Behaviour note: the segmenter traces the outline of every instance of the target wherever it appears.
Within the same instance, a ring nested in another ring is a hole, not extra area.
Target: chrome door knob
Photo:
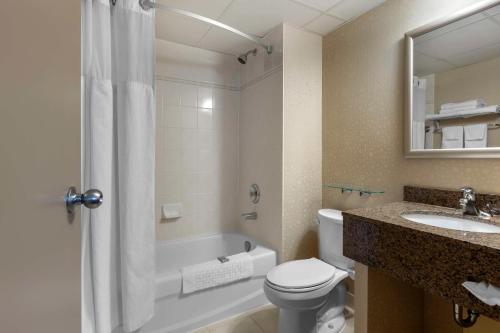
[[[77,193],[76,188],[72,186],[68,189],[65,199],[66,205],[67,210],[69,214],[74,214],[75,206],[83,204],[86,208],[93,209],[97,208],[103,203],[103,195],[101,191],[96,189],[91,189],[82,194]]]

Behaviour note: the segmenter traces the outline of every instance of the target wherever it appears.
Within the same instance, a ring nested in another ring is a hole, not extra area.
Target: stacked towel
[[[455,149],[464,147],[464,130],[463,126],[451,126],[447,127],[442,127],[442,140],[441,149]]]
[[[444,117],[453,118],[458,118],[457,116],[464,118],[485,114],[500,113],[500,105],[492,105],[488,106],[474,109],[467,109],[463,110],[459,109],[455,109],[452,113],[441,112],[440,114],[427,114],[425,117],[426,120],[440,120]]]
[[[184,267],[181,269],[182,279],[182,290],[185,295],[197,291],[233,282],[253,276],[253,263],[251,255],[246,252],[237,254],[227,257],[228,261],[222,263],[218,260],[214,260],[199,264]]]
[[[471,125],[464,126],[464,142],[465,148],[487,148],[487,138],[488,124],[475,124]]]
[[[475,100],[464,101],[466,102],[454,103],[446,103],[441,105],[440,114],[455,114],[458,112],[464,111],[468,111],[485,107],[486,105],[485,101],[482,99],[473,99]]]
[[[413,121],[412,126],[412,148],[415,149],[424,149],[425,147],[425,140],[426,136],[425,127],[425,122]]]

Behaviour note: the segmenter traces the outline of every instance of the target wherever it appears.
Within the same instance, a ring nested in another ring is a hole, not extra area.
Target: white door
[[[47,332],[54,333],[80,332],[80,230],[79,207],[74,222],[69,223],[63,199],[66,188],[72,184],[80,189],[80,0],[2,0],[0,6],[0,331],[11,333]]]

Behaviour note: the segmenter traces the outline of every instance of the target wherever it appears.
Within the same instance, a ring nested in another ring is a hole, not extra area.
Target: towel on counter
[[[500,288],[485,282],[472,282],[468,281],[463,283],[461,285],[480,300],[490,306],[500,306]]]
[[[471,125],[464,126],[464,144],[465,148],[487,148],[487,138],[488,124],[475,124]]]
[[[445,149],[464,148],[464,139],[463,141],[464,134],[464,130],[463,126],[451,126],[447,127],[442,127],[442,140],[441,149]]]
[[[240,280],[251,277],[254,270],[252,257],[249,253],[245,252],[227,257],[228,261],[222,263],[218,260],[213,260],[199,264],[184,267],[181,269],[182,281],[182,290],[183,294],[187,294]]]
[[[483,99],[478,98],[480,99],[473,99],[468,101],[457,103],[449,103],[441,104],[441,109],[439,113],[445,114],[452,113],[459,111],[474,109],[482,108],[482,107],[486,106],[486,104]]]

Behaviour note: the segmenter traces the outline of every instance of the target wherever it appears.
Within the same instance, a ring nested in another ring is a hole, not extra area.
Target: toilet
[[[318,210],[317,221],[319,228],[319,250],[321,260],[314,258],[286,262],[275,267],[267,274],[264,286],[264,291],[269,301],[280,309],[278,333],[334,333],[341,332],[345,326],[344,310],[346,299],[346,287],[342,281],[353,274],[354,262],[342,255],[342,242],[343,220],[341,211],[329,209]]]

